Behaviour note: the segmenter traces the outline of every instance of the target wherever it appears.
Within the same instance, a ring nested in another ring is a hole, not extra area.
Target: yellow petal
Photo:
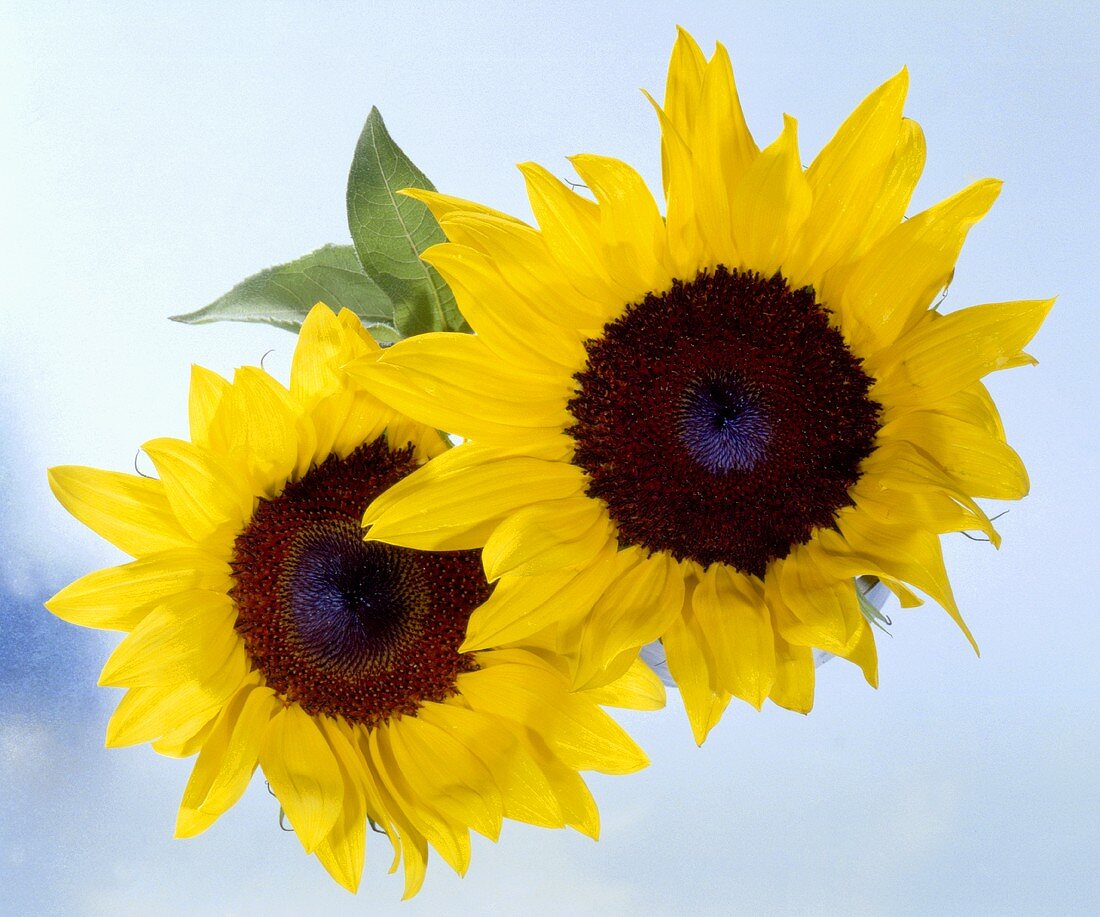
[[[126,692],[108,723],[106,741],[107,747],[120,747],[153,741],[174,732],[197,731],[217,713],[221,706],[243,683],[248,673],[248,661],[245,653],[234,653],[216,674],[201,682],[192,681],[175,685],[131,688]]]
[[[367,386],[371,393],[401,413],[440,429],[481,440],[507,441],[521,428],[562,429],[570,423],[565,404],[572,395],[572,380],[564,373],[556,377],[531,375],[506,364],[475,336],[455,333],[433,333],[414,336],[389,348],[378,362],[359,361],[348,365],[348,373]]]
[[[159,754],[173,758],[189,758],[197,754],[203,746],[213,726],[214,721],[213,717],[196,729],[193,724],[185,724],[184,728],[172,731],[151,743],[151,747]]]
[[[330,831],[316,847],[314,853],[330,875],[353,895],[359,887],[365,858],[367,810],[363,786],[365,774],[359,755],[331,718],[323,716],[316,720],[337,759],[345,789],[342,808]]]
[[[527,638],[546,627],[561,622],[568,622],[586,612],[607,587],[614,573],[613,558],[617,547],[613,541],[607,543],[591,565],[580,570],[567,570],[527,577],[506,577],[499,582],[488,600],[473,612],[467,626],[466,638],[460,648],[463,652],[497,646]]]
[[[935,534],[912,527],[884,526],[856,513],[841,513],[838,517],[838,524],[859,565],[858,574],[876,576],[888,582],[892,580],[908,583],[930,596],[945,609],[978,653],[978,645],[962,618],[953,594],[944,565],[939,539]]]
[[[579,493],[584,486],[583,472],[572,464],[513,454],[473,444],[463,444],[438,457],[394,485],[373,501],[364,514],[364,524],[371,526],[367,538],[425,550],[449,550],[481,547],[503,519],[525,506],[561,499]]]
[[[199,542],[218,533],[239,531],[251,514],[253,499],[248,489],[248,482],[241,479],[233,467],[211,453],[183,440],[160,438],[145,443],[143,447],[156,467],[173,513],[191,537]]]
[[[571,162],[584,183],[592,192],[600,206],[600,229],[604,257],[621,281],[641,299],[646,293],[663,291],[671,285],[670,262],[665,224],[643,179],[633,168],[618,160],[606,157],[585,154],[571,157]]]
[[[850,252],[847,260],[854,260],[860,257],[881,238],[896,227],[904,216],[925,164],[926,148],[923,132],[918,123],[903,117],[898,139],[880,191],[874,197],[873,205],[864,225],[862,234]],[[830,302],[831,298],[827,297],[821,301]]]
[[[736,256],[736,243],[733,233],[733,208],[742,201],[733,194],[760,152],[745,122],[734,80],[732,68],[726,49],[719,43],[705,71],[693,125],[689,134],[694,174],[693,198],[702,231],[719,263],[732,264]]]
[[[247,684],[234,695],[221,711],[196,761],[184,792],[175,828],[175,837],[191,837],[206,830],[217,818],[235,804],[247,787],[257,766],[260,744],[268,722],[277,709],[273,691],[265,686]]]
[[[842,657],[858,665],[869,685],[874,688],[878,688],[878,664],[877,651],[872,626],[865,620],[860,622],[858,636],[850,650],[842,654]]]
[[[646,557],[639,549],[629,548],[618,552],[615,559],[617,567],[606,590],[594,603],[592,611],[584,620],[577,654],[578,658],[574,681],[574,687],[588,686],[601,668],[627,649],[638,648],[659,638],[682,611],[685,597],[684,577],[678,565],[667,555],[659,553]]]
[[[395,857],[390,869],[391,873],[395,871],[401,857],[405,864],[405,899],[412,897],[421,887],[424,879],[427,854],[427,844],[425,838],[412,824],[399,801],[389,789],[391,783],[385,765],[380,759],[375,735],[379,730],[369,732],[338,722],[339,728],[352,742],[359,754],[364,773],[363,789],[368,803],[378,814],[377,820],[386,831],[394,847]]]
[[[569,281],[550,251],[541,233],[531,227],[513,220],[471,213],[461,213],[446,217],[442,224],[451,240],[484,253],[500,273],[505,282],[528,307],[543,318],[567,329],[599,329],[608,318],[609,304],[595,301],[584,295]],[[561,345],[547,338],[546,347],[556,349]]]
[[[54,496],[74,517],[121,550],[135,557],[176,548],[194,548],[194,541],[181,527],[170,507],[162,483],[154,479],[78,466],[58,466],[48,470],[48,481]]]
[[[284,387],[258,367],[241,367],[235,373],[232,385],[222,398],[211,428],[210,439],[213,448],[223,456],[234,459],[245,467],[251,479],[250,490],[254,493],[273,497],[297,467],[300,451],[310,459],[315,448],[312,442],[300,443],[300,438],[313,439],[312,427],[303,424],[302,410]]]
[[[625,674],[609,684],[585,692],[586,698],[595,703],[629,709],[644,710],[661,710],[666,704],[666,693],[664,685],[652,668],[639,658],[635,658]]]
[[[785,640],[798,645],[813,646],[842,655],[851,649],[859,635],[859,628],[863,618],[858,605],[854,582],[847,577],[835,577],[820,569],[815,557],[816,545],[799,545],[783,560],[774,562],[769,568],[765,584],[769,604],[772,608],[785,607],[791,618],[777,617],[777,626]]]
[[[669,670],[678,687],[696,743],[702,745],[711,729],[718,723],[732,696],[727,692],[713,687],[711,679],[711,672],[714,662],[697,627],[693,627],[691,612],[687,611],[671,623],[663,638]]]
[[[668,70],[664,106],[670,126],[682,137],[690,137],[701,92],[707,63],[705,56],[692,36],[685,29],[679,28]],[[663,180],[666,193],[669,187],[669,162],[663,145],[662,150]]]
[[[492,582],[505,575],[526,577],[565,569],[579,569],[588,565],[613,536],[612,525],[605,508],[599,501],[583,496],[577,496],[551,502],[544,502],[521,509],[504,520],[487,540],[482,555],[487,579]]]
[[[600,219],[598,206],[574,192],[542,167],[534,163],[523,163],[518,166],[526,181],[529,200],[543,237],[552,255],[562,271],[583,295],[599,303],[605,303],[611,308],[625,304],[633,292],[610,275],[600,256]]]
[[[1036,333],[1052,307],[1053,300],[1007,302],[975,306],[932,319],[921,324],[868,365],[869,370],[879,376],[878,386],[889,390],[890,397],[887,403],[896,408],[907,406],[927,407],[968,387],[990,372],[1009,367],[1022,353],[1022,349]]]
[[[894,156],[901,129],[901,114],[908,86],[908,72],[904,69],[867,97],[841,126],[807,170],[806,177],[813,194],[813,208],[804,228],[794,261],[802,266],[797,272],[788,268],[788,276],[796,286],[807,284],[819,285],[820,276],[834,264],[847,258],[859,240],[882,192],[882,185]]]
[[[340,813],[344,797],[344,784],[333,751],[311,716],[296,704],[290,704],[277,712],[267,725],[259,751],[259,760],[265,775],[305,850],[311,853],[330,830]]]
[[[450,243],[431,247],[422,254],[422,259],[433,266],[446,280],[454,293],[462,313],[476,333],[494,353],[506,363],[540,373],[572,372],[584,365],[585,357],[581,335],[563,333],[562,327],[536,311],[505,282],[496,266],[487,255],[467,246]]]
[[[971,496],[1007,500],[1023,498],[1030,488],[1027,471],[1017,453],[999,438],[988,431],[949,414],[930,411],[915,411],[903,415],[882,429],[879,436],[884,439],[896,437],[911,443],[929,455]]]
[[[442,223],[446,218],[458,214],[477,214],[515,223],[521,226],[525,224],[513,217],[478,203],[433,191],[416,188],[406,188],[397,193],[415,199],[426,205],[437,221]]]
[[[534,665],[502,664],[458,676],[458,690],[472,708],[495,714],[522,724],[538,732],[557,756],[568,766],[578,769],[591,769],[610,774],[632,773],[646,766],[649,760],[623,730],[595,704],[578,694],[568,694],[568,685],[560,675]]]
[[[898,225],[877,243],[855,264],[837,269],[844,274],[840,281],[839,302],[826,304],[837,311],[842,329],[857,353],[868,354],[891,343],[918,321],[950,279],[968,231],[988,212],[1000,191],[1001,182],[987,179],[975,183],[952,197]]]
[[[173,595],[152,610],[118,646],[105,664],[99,680],[100,685],[128,687],[177,684],[192,680],[203,680],[222,667],[232,652],[244,652],[243,644],[233,628],[237,609],[228,595],[196,590]]]
[[[656,111],[662,131],[662,155],[665,173],[666,199],[666,221],[669,249],[674,276],[692,278],[700,269],[717,264],[718,260],[710,250],[707,237],[701,235],[694,198],[694,169],[692,153],[685,138],[648,93],[644,93]]]
[[[204,446],[209,446],[209,432],[221,400],[229,387],[229,383],[217,373],[197,365],[192,365],[188,405],[189,411],[189,423],[192,442]]]
[[[291,366],[290,390],[295,399],[302,405],[310,405],[339,391],[341,384],[339,373],[340,357],[344,350],[345,331],[336,315],[325,305],[319,303],[312,308],[302,323]]]
[[[543,827],[556,828],[565,826],[553,787],[525,744],[519,737],[523,733],[515,725],[498,717],[451,703],[425,703],[417,713],[419,718],[440,728],[478,757],[490,771],[501,794],[504,816]]]
[[[561,761],[545,744],[538,735],[531,734],[529,740],[537,762],[554,791],[565,825],[595,840],[599,838],[600,822],[598,808],[585,782],[576,771]]]
[[[815,669],[812,650],[808,647],[787,643],[776,629],[775,634],[776,677],[768,697],[776,704],[787,709],[802,713],[809,713],[813,706],[815,679]]]
[[[149,555],[121,566],[108,568],[88,574],[63,589],[44,604],[51,612],[62,619],[82,626],[127,631],[133,630],[155,604],[177,593],[198,589],[227,593],[233,584],[228,566],[197,550],[180,548]]]
[[[692,609],[700,630],[706,639],[715,661],[712,678],[721,689],[748,702],[759,709],[768,696],[775,678],[776,664],[771,620],[760,588],[753,581],[721,564],[712,564],[706,571],[693,596]]]
[[[370,756],[378,765],[377,772],[401,813],[423,834],[440,855],[459,875],[463,875],[468,868],[470,852],[469,830],[454,823],[428,802],[418,798],[406,778],[392,744],[392,730],[383,728],[371,731],[368,737]]]
[[[730,204],[730,214],[733,237],[740,268],[758,272],[767,278],[781,268],[811,210],[812,194],[801,166],[797,143],[797,121],[785,115],[783,130],[777,140],[759,154],[733,192]]]
[[[459,825],[470,827],[494,841],[499,837],[503,816],[503,801],[497,785],[485,764],[463,744],[442,729],[415,716],[402,718],[389,724],[389,737],[401,773],[419,800],[427,801]]]

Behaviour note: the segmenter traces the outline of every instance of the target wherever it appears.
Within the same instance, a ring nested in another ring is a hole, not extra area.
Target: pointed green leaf
[[[411,187],[434,190],[434,186],[393,141],[377,108],[372,108],[357,144],[349,176],[347,195],[348,220],[352,238],[364,270],[394,300],[394,325],[403,336],[437,330],[468,330],[447,284],[434,269],[419,259],[420,252],[446,238],[426,206],[399,193],[402,189]]]
[[[208,306],[193,312],[171,317],[174,321],[197,324],[226,320],[265,323],[296,332],[309,310],[319,301],[337,311],[345,307],[356,313],[380,342],[391,342],[399,337],[393,327],[393,304],[387,295],[363,271],[353,247],[349,245],[328,245],[289,263],[267,269],[248,278]]]

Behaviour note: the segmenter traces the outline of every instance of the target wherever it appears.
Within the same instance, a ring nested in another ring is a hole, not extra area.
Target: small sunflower
[[[876,684],[876,651],[853,578],[878,577],[908,606],[920,604],[914,588],[938,601],[967,634],[944,569],[938,535],[968,529],[999,538],[976,498],[1017,499],[1029,489],[1025,468],[1006,441],[996,408],[980,379],[992,371],[1034,362],[1022,349],[1040,327],[1051,301],[1002,302],[941,315],[933,302],[949,281],[967,232],[991,207],[1001,183],[984,179],[908,220],[904,216],[926,155],[920,127],[902,116],[908,74],[900,71],[861,103],[807,169],[802,168],[793,118],[786,117],[779,139],[760,150],[745,123],[725,48],[707,60],[692,38],[681,31],[672,54],[661,124],[665,216],[636,171],[618,160],[582,154],[571,161],[594,199],[576,193],[536,164],[521,164],[538,229],[484,207],[434,193],[408,191],[431,207],[450,240],[423,255],[449,281],[476,336],[436,334],[417,337],[349,370],[395,408],[469,440],[407,478],[367,508],[370,539],[426,549],[483,547],[484,570],[497,589],[471,619],[464,649],[537,639],[573,655],[575,684],[593,684],[623,670],[638,647],[660,637],[699,742],[735,695],[759,707],[765,699],[804,713],[813,705],[813,647],[849,658]]]
[[[306,318],[294,356],[289,391],[258,367],[240,368],[231,382],[195,366],[189,396],[191,440],[157,439],[144,445],[160,479],[75,467],[52,468],[48,477],[55,496],[74,516],[136,560],[90,574],[61,591],[47,605],[55,615],[79,625],[129,632],[105,665],[100,683],[127,689],[107,728],[108,747],[150,742],[161,754],[198,756],[179,809],[176,836],[190,837],[205,830],[242,795],[258,763],[307,852],[314,852],[336,880],[353,892],[361,879],[367,821],[387,834],[395,853],[391,872],[404,861],[406,898],[423,882],[428,843],[458,872],[466,871],[470,854],[469,828],[496,840],[504,816],[547,827],[570,826],[595,838],[599,815],[578,770],[627,773],[646,765],[645,756],[596,703],[650,708],[661,705],[662,686],[639,664],[607,690],[571,694],[569,680],[551,655],[517,649],[460,652],[468,617],[491,593],[476,550],[433,553],[363,541],[359,522],[368,503],[447,446],[436,431],[400,416],[366,392],[348,387],[342,365],[377,358],[379,350],[353,314],[316,306]]]

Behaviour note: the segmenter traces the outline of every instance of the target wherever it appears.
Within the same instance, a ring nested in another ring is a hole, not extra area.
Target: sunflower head
[[[369,390],[350,383],[343,367],[377,360],[381,353],[354,315],[317,305],[305,320],[294,356],[289,389],[255,366],[239,369],[231,382],[197,366],[191,375],[190,440],[156,439],[144,445],[159,477],[149,478],[79,467],[52,468],[48,477],[54,494],[73,515],[135,559],[130,563],[89,574],[48,601],[51,612],[76,624],[127,632],[103,669],[99,683],[126,690],[108,726],[108,746],[148,743],[168,756],[198,755],[179,810],[176,834],[185,837],[203,832],[243,794],[258,764],[305,848],[345,887],[356,890],[362,869],[368,821],[383,830],[393,845],[393,870],[404,863],[406,896],[421,887],[429,844],[459,873],[468,868],[471,829],[496,840],[504,817],[597,835],[599,818],[579,771],[632,772],[645,764],[645,756],[597,704],[651,708],[662,703],[661,684],[638,663],[605,689],[571,694],[568,674],[554,654],[519,648],[470,651],[461,647],[471,613],[492,594],[477,549],[437,552],[363,541],[360,520],[367,505],[448,447],[440,433],[384,405]]]
[[[905,215],[926,156],[921,128],[902,114],[909,76],[904,69],[864,99],[806,169],[802,167],[795,119],[786,116],[779,136],[761,149],[746,126],[727,53],[720,44],[709,59],[682,30],[674,47],[664,102],[656,107],[661,133],[664,213],[636,171],[619,160],[585,154],[571,160],[589,194],[578,193],[536,164],[521,165],[537,226],[433,192],[408,191],[431,208],[450,240],[423,255],[449,282],[476,335],[429,335],[399,343],[376,360],[351,363],[348,371],[396,409],[467,439],[462,445],[414,473],[372,503],[365,516],[373,541],[424,548],[479,548],[494,594],[472,615],[464,650],[519,640],[544,643],[570,655],[575,686],[594,685],[616,675],[641,645],[661,639],[699,742],[734,695],[759,707],[766,699],[804,713],[813,705],[814,647],[851,659],[876,684],[877,654],[856,578],[881,579],[907,607],[930,595],[965,629],[944,570],[939,535],[972,529],[999,538],[977,498],[1016,499],[1027,493],[1027,472],[1006,439],[983,376],[1032,361],[1022,350],[1046,316],[1051,301],[998,302],[943,314],[935,301],[952,277],[966,234],[990,209],[1001,183],[984,179],[919,214]]]

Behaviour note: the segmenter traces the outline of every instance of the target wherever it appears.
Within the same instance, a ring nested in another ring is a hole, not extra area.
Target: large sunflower
[[[448,279],[476,335],[433,334],[409,340],[350,370],[397,409],[468,439],[373,502],[365,516],[373,540],[428,549],[480,547],[494,594],[471,618],[465,650],[521,639],[544,641],[574,655],[576,685],[594,684],[622,670],[638,647],[660,636],[699,742],[734,697],[808,712],[814,695],[813,646],[851,659],[876,683],[876,652],[853,577],[877,576],[908,606],[919,604],[914,588],[940,603],[965,631],[941,558],[940,533],[978,529],[997,542],[991,521],[973,498],[1016,499],[1029,489],[1025,469],[1006,439],[982,376],[1033,361],[1022,350],[1046,316],[1051,301],[1003,302],[941,314],[933,302],[951,278],[965,235],[993,204],[1001,183],[984,179],[908,220],[904,215],[926,155],[920,127],[901,115],[908,75],[902,70],[862,102],[807,169],[802,169],[794,120],[786,116],[780,137],[761,151],[745,125],[727,53],[720,45],[710,61],[683,31],[672,54],[664,106],[660,107],[666,212],[664,218],[639,175],[621,161],[585,154],[571,160],[595,201],[570,189],[536,164],[521,165],[538,229],[484,207],[432,193],[409,191],[431,207],[450,239],[423,256]]]
[[[490,594],[477,551],[429,553],[362,541],[359,518],[370,501],[446,446],[437,431],[403,418],[363,391],[349,389],[341,367],[350,360],[375,360],[379,351],[353,314],[318,306],[308,315],[295,351],[289,391],[258,367],[240,368],[231,382],[196,366],[190,396],[191,442],[160,438],[144,445],[160,479],[75,467],[53,468],[48,479],[57,498],[73,515],[137,560],[90,574],[63,590],[47,604],[54,614],[80,625],[130,632],[107,661],[99,683],[127,689],[107,728],[109,747],[149,742],[164,755],[198,755],[179,810],[176,834],[190,837],[205,830],[242,795],[258,763],[302,842],[340,883],[354,892],[361,876],[367,820],[386,832],[393,846],[393,869],[404,860],[406,897],[423,882],[428,843],[460,874],[468,867],[471,828],[495,840],[504,817],[597,835],[598,814],[578,770],[626,773],[644,766],[646,758],[596,702],[648,708],[661,705],[662,687],[640,664],[607,690],[575,694],[550,655],[515,649],[467,653],[459,650],[470,612]]]

